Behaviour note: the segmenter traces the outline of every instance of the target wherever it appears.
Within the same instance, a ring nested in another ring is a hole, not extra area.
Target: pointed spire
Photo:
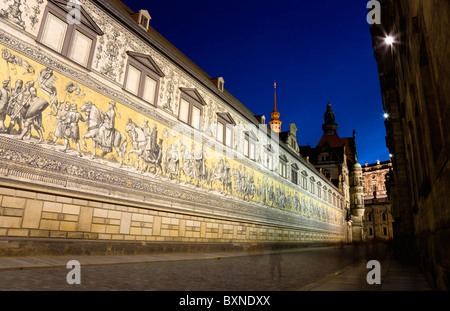
[[[327,109],[324,115],[324,125],[323,123],[322,128],[328,135],[332,135],[335,134],[338,128],[338,124],[335,121],[335,116],[333,111],[332,110],[330,102],[328,100]]]
[[[279,133],[280,131],[281,133],[281,123],[283,123],[279,120],[280,114],[277,110],[276,101],[276,81],[274,84],[274,109],[271,115],[272,120],[269,122],[271,130]]]
[[[274,109],[275,113],[277,111],[276,106],[276,82],[274,82]]]

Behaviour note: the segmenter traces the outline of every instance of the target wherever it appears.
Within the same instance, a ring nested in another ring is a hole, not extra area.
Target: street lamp
[[[394,42],[394,37],[390,35],[386,36],[388,37],[384,37],[386,38],[384,39],[386,44],[392,46]]]
[[[385,112],[383,115],[384,118],[387,119],[389,118],[389,114]]]

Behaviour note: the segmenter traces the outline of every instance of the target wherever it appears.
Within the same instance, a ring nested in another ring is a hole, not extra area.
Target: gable
[[[130,51],[126,51],[127,55],[135,60],[147,68],[151,70],[161,77],[165,76],[161,69],[159,67],[155,62],[149,55]]]
[[[227,124],[236,124],[234,120],[230,114],[225,112],[221,113],[217,113],[217,114],[224,122],[225,120]]]
[[[258,141],[258,139],[256,135],[255,135],[253,131],[245,131],[245,133],[246,137],[247,137],[252,140],[254,141]],[[268,146],[270,146],[269,144]]]
[[[93,31],[98,35],[103,35],[104,33],[103,32],[81,5],[79,6],[80,10],[81,23]],[[69,1],[61,0],[48,0],[48,4],[52,4],[61,10],[65,11],[68,15],[73,10],[77,8],[75,3],[69,4]]]
[[[198,91],[194,88],[183,88],[183,87],[179,89],[185,94],[191,98],[204,106],[206,103]]]

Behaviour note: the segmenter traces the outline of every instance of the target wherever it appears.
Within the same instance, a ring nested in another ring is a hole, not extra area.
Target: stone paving
[[[0,291],[7,291],[224,291],[305,291],[400,290],[430,290],[420,273],[415,268],[403,266],[383,256],[380,257],[382,285],[367,285],[366,276],[369,270],[365,267],[366,257],[374,259],[372,254],[366,250],[348,246],[343,247],[312,248],[244,253],[214,253],[204,254],[184,253],[158,254],[141,256],[77,257],[40,257],[0,258]],[[78,260],[81,265],[81,284],[68,285],[66,278],[69,270],[66,265],[69,260]]]

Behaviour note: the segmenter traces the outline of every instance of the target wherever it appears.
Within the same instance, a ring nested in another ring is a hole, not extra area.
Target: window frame
[[[302,185],[301,185],[304,190],[308,190],[308,183],[307,179],[308,175],[306,171],[302,171],[301,173],[302,181]]]
[[[235,123],[233,119],[229,113],[217,113],[217,117],[216,136],[216,140],[226,146],[230,148],[234,147],[233,146],[233,128],[235,125]],[[222,141],[219,140],[217,134],[217,129],[219,125],[223,126]],[[227,140],[228,136],[227,133],[227,129],[231,130],[230,131],[230,142],[231,143],[227,144]]]
[[[137,97],[141,99],[152,106],[157,107],[158,105],[159,92],[161,79],[164,75],[164,74],[149,55],[134,52],[130,51],[127,51],[128,58],[126,66],[124,79],[123,84],[123,90],[132,95]],[[137,92],[136,94],[127,88],[129,74],[130,70],[130,65],[139,71],[140,71],[139,82]],[[154,101],[153,103],[144,97],[145,91],[146,86],[147,76],[156,82],[154,93]]]
[[[67,23],[67,14],[73,9],[66,7],[67,3],[63,4],[61,1],[49,0],[44,10],[42,17],[42,22],[40,26],[36,40],[37,43],[57,53],[65,58],[86,69],[91,70],[97,42],[97,37],[103,35],[102,31],[89,16],[80,4],[80,11],[81,23]],[[57,18],[67,25],[66,30],[61,48],[61,51],[56,50],[43,42],[44,35],[44,29],[47,23],[49,16],[50,14]],[[75,36],[77,31],[86,37],[92,40],[86,64],[82,64],[70,57],[69,55],[74,42]]]
[[[315,195],[315,184],[316,182],[314,177],[312,175],[310,178],[310,188],[309,186],[310,192],[311,194]]]
[[[278,159],[278,170],[279,175],[283,178],[288,179],[288,158],[284,155],[280,155]]]
[[[198,131],[202,131],[203,127],[203,108],[206,104],[198,93],[196,89],[180,88],[181,92],[179,107],[177,115],[177,119],[182,123],[187,125]],[[180,118],[180,109],[182,99],[189,103],[188,114],[188,122],[186,122]],[[200,109],[199,128],[196,128],[193,123],[193,113],[194,107]]]
[[[298,185],[299,177],[298,179],[299,168],[294,162],[291,166],[291,182],[295,184],[296,185]]]
[[[244,144],[244,156],[253,161],[256,161],[256,145],[257,139],[255,135],[252,131],[245,131]],[[253,155],[252,157],[250,152],[252,148],[251,148],[253,145]],[[247,143],[247,148],[246,146]]]

